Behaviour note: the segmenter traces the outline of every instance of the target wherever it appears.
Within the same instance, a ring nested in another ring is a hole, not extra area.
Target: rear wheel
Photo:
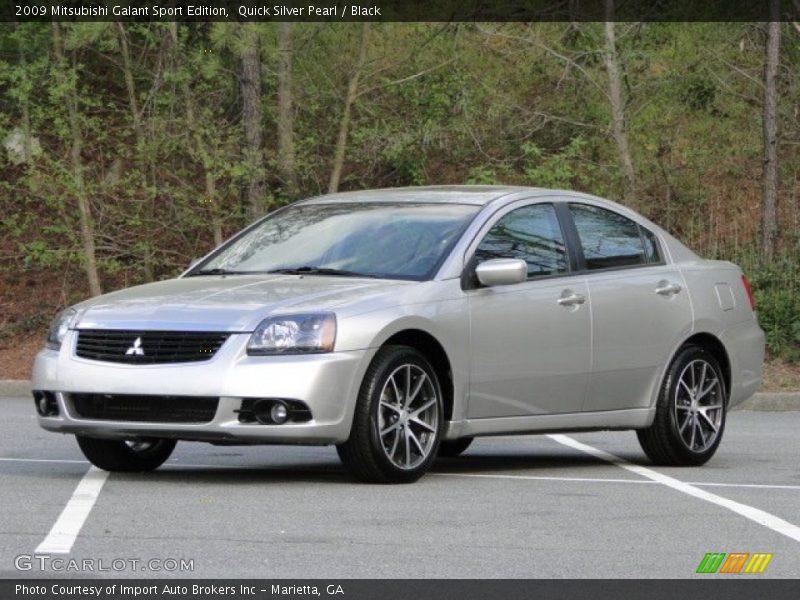
[[[337,446],[337,451],[346,468],[359,480],[374,483],[409,483],[417,480],[428,470],[437,453],[443,422],[443,409],[441,389],[435,372],[423,355],[414,349],[406,346],[388,346],[379,350],[367,371],[359,393],[350,437],[346,443]]]
[[[636,431],[639,441],[644,451],[655,464],[662,465],[683,466],[702,465],[714,455],[722,439],[726,417],[727,397],[723,375],[717,360],[707,351],[697,346],[688,346],[679,351],[669,367],[657,402],[655,419],[650,428]]]
[[[438,456],[448,458],[456,457],[463,453],[471,444],[474,438],[470,437],[466,437],[453,440],[444,440],[439,444]]]
[[[77,442],[86,458],[95,466],[106,471],[117,472],[143,472],[155,470],[167,460],[176,446],[176,440],[153,438],[146,438],[134,440],[108,440],[76,435]]]

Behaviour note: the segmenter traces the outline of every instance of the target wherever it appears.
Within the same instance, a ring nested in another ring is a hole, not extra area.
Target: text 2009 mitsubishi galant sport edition
[[[703,260],[656,225],[620,205],[584,194],[528,188],[455,186],[364,191],[312,198],[276,211],[213,251],[179,278],[118,291],[76,305],[59,314],[34,365],[33,390],[41,427],[75,435],[84,454],[95,466],[112,471],[150,471],[165,461],[179,440],[253,444],[335,444],[342,461],[357,479],[375,482],[410,482],[422,476],[437,455],[456,456],[477,436],[577,430],[633,429],[647,455],[659,465],[697,465],[708,461],[721,442],[727,410],[751,396],[760,384],[764,344],[748,284],[739,268],[731,263]]]

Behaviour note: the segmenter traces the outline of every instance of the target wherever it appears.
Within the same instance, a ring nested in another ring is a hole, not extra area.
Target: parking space
[[[800,520],[799,413],[733,412],[719,454],[706,467],[689,469],[655,468],[647,463],[631,432],[618,432],[481,439],[459,459],[439,460],[431,474],[411,486],[378,486],[349,483],[332,448],[274,447],[220,447],[182,442],[167,464],[152,474],[111,474],[103,484],[66,558],[112,561],[116,559],[190,559],[195,564],[192,572],[151,572],[137,567],[99,575],[209,577],[389,577],[695,577],[695,569],[706,552],[769,552],[775,555],[762,577],[798,577],[800,541],[792,536]],[[88,469],[73,439],[39,430],[28,398],[5,398],[0,433],[0,572],[5,577],[54,575],[47,571],[17,572],[14,557],[33,553],[45,540]],[[581,444],[676,481],[672,486],[579,449]],[[680,488],[683,483],[752,510],[738,511]]]

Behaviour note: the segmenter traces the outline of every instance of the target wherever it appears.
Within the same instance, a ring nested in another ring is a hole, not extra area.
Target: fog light
[[[36,409],[38,414],[43,417],[52,417],[60,415],[55,393],[48,391],[35,390],[33,393]]]
[[[308,405],[301,401],[295,399],[281,398],[242,398],[241,409],[233,411],[238,413],[238,422],[246,424],[256,422],[263,425],[272,425],[288,423],[304,423],[312,420],[312,415]]]
[[[282,424],[287,420],[288,416],[288,411],[286,406],[282,403],[277,403],[277,402],[273,404],[270,412],[270,416],[272,421],[277,424]]]

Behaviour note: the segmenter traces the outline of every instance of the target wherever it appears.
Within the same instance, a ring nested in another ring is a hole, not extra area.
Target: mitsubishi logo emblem
[[[133,343],[132,346],[127,349],[125,353],[126,356],[144,356],[145,354],[144,350],[141,346],[141,337],[137,337]]]

